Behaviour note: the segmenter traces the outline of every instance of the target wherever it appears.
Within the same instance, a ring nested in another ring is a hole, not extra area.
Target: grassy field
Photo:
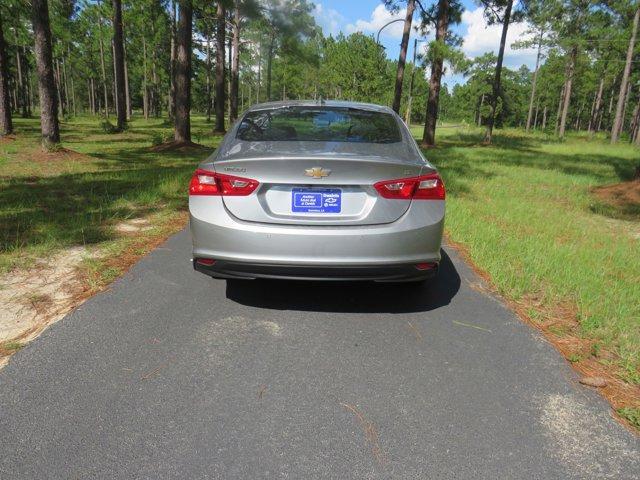
[[[425,151],[426,156],[438,166],[444,176],[448,191],[447,231],[451,240],[463,245],[471,260],[483,271],[489,274],[492,283],[502,295],[522,306],[533,321],[550,323],[551,332],[560,336],[573,334],[590,340],[575,348],[571,360],[577,362],[600,356],[600,361],[617,363],[624,381],[640,384],[640,218],[601,204],[590,194],[592,187],[629,180],[640,161],[640,150],[628,145],[612,146],[603,140],[572,137],[563,142],[544,135],[528,135],[516,130],[500,130],[493,146],[482,146],[480,130],[442,129],[437,148]],[[603,349],[615,353],[615,360],[601,353]],[[421,130],[416,126],[413,133],[418,136]],[[628,220],[612,218],[621,215]]]
[[[605,140],[574,136],[562,142],[541,134],[527,135],[517,130],[498,130],[493,147],[481,146],[482,132],[471,128],[440,128],[437,147],[424,152],[442,171],[448,190],[447,232],[451,241],[461,244],[472,262],[489,276],[494,288],[534,322],[538,322],[561,343],[566,338],[564,353],[574,363],[599,362],[630,385],[640,385],[640,219],[633,209],[622,212],[597,202],[590,192],[592,187],[629,180],[640,160],[640,151],[628,145],[610,146]],[[213,149],[220,139],[207,133],[212,127],[196,116],[193,121],[194,140],[209,148],[184,152],[156,152],[150,147],[170,137],[171,127],[162,121],[136,119],[125,134],[106,134],[97,119],[80,118],[63,124],[62,141],[69,151],[43,155],[38,147],[38,121],[17,119],[17,133],[14,139],[0,141],[0,273],[29,265],[36,259],[73,245],[92,245],[114,258],[127,252],[142,253],[159,239],[185,224],[186,186],[195,164]],[[150,218],[155,228],[133,238],[117,232],[118,223],[136,217]],[[107,282],[120,272],[119,266],[98,261],[93,267],[99,282]],[[626,416],[639,416],[636,403]],[[414,135],[420,136],[420,127],[414,127]]]
[[[175,222],[183,223],[186,210],[186,187],[195,165],[211,151],[221,138],[204,134],[212,128],[200,118],[195,118],[193,124],[194,140],[211,148],[178,152],[154,152],[151,146],[169,138],[172,129],[160,120],[134,120],[126,133],[106,135],[96,118],[82,118],[62,124],[62,145],[69,150],[50,154],[42,153],[38,144],[39,125],[37,120],[16,119],[15,139],[0,141],[0,273],[17,266],[27,267],[36,259],[47,256],[56,250],[76,245],[96,246],[117,253],[131,243],[131,239],[118,234],[115,227],[121,222],[131,218],[149,217],[157,230],[171,229]],[[160,230],[144,235],[162,234]]]

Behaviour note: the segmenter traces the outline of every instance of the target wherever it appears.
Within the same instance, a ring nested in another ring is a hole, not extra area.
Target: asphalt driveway
[[[406,286],[270,282],[228,283],[209,279],[191,269],[189,233],[181,232],[145,258],[106,292],[94,297],[17,354],[0,374],[0,479],[169,478],[255,479],[264,478],[315,479],[402,479],[525,478],[529,479],[640,478],[640,440],[611,418],[610,407],[598,394],[579,385],[575,374],[553,348],[498,301],[474,286],[481,280],[448,248],[439,282],[430,289],[415,290]]]

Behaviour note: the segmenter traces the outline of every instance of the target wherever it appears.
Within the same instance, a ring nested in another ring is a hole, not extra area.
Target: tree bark
[[[177,39],[176,41],[177,32],[176,23],[177,21],[176,4],[175,0],[172,0],[171,5],[172,16],[171,19],[171,31],[170,54],[170,86],[168,106],[169,113],[169,117],[172,121],[175,117],[176,93],[175,75],[176,77],[176,47]],[[155,50],[152,55],[154,60],[154,76],[155,78]],[[154,90],[156,87],[156,82],[154,78]],[[154,102],[155,104],[155,94],[154,96]],[[154,109],[156,109],[154,104]]]
[[[588,132],[593,135],[601,107],[604,84],[604,77],[602,77],[599,83],[599,85],[594,102],[594,105],[592,110],[590,119],[588,127]]]
[[[57,94],[58,113],[64,117],[65,111],[65,106],[63,101],[62,92],[62,85],[60,69],[60,62],[56,58],[54,66],[54,82],[56,86]]]
[[[411,118],[411,114],[413,99],[414,84],[415,80],[416,66],[417,44],[417,39],[414,39],[413,59],[412,66],[410,81],[409,95],[407,101],[406,111],[405,118],[405,124],[410,127]]]
[[[48,6],[47,0],[32,0],[32,21],[35,44],[35,55],[39,88],[41,128],[43,146],[47,149],[60,142],[58,115],[58,106],[56,98],[53,69],[51,35]]]
[[[124,32],[124,19],[122,23],[123,33],[123,41],[124,75],[125,86],[126,114],[126,118],[128,122],[131,118],[132,112],[132,106],[130,93],[129,82],[129,74],[127,54],[126,43]]]
[[[125,70],[124,61],[124,52],[123,45],[124,37],[122,21],[122,9],[121,0],[112,0],[113,14],[113,40],[114,62],[114,70],[116,89],[116,104],[117,118],[116,129],[120,131],[124,130],[126,126],[127,115],[126,98]]]
[[[567,83],[563,84],[563,85],[561,90],[559,99],[557,112],[555,126],[555,134],[557,135],[559,130],[560,120],[562,113],[562,109],[566,84]]]
[[[546,128],[547,116],[547,107],[545,104],[543,111],[543,118],[541,128],[542,132],[543,130],[543,133]]]
[[[206,118],[207,124],[211,119],[212,93],[211,84],[211,44],[210,31],[207,31],[206,42],[206,107]]]
[[[404,77],[404,72],[409,39],[415,5],[415,0],[407,0],[407,7],[402,38],[400,46],[400,52],[396,75],[394,97],[392,108],[396,113],[400,113],[400,109],[402,93]]]
[[[539,65],[541,57],[541,53],[543,34],[543,30],[541,29],[539,34],[535,70],[533,75],[532,84],[532,88],[529,105],[526,127],[526,132],[530,132],[532,114],[536,91],[538,72],[539,74]]]
[[[27,60],[27,48],[24,44],[22,48],[24,63],[24,72],[25,92],[25,96],[27,112],[27,117],[30,118],[32,113],[32,96],[31,79],[29,62]]]
[[[11,134],[13,131],[13,127],[9,94],[8,61],[4,38],[2,24],[2,19],[0,16],[0,136]]]
[[[239,65],[240,31],[240,27],[241,17],[239,7],[239,0],[235,0],[232,42],[232,56],[230,82],[230,122],[233,123],[238,117],[238,105],[239,83]]]
[[[66,70],[66,63],[64,54],[61,59],[62,71],[62,75],[64,90],[64,96],[65,108],[68,113],[70,113],[72,109],[71,106],[71,99],[69,93],[69,84],[67,75]]]
[[[119,111],[120,106],[117,100],[117,92],[121,87],[118,86],[118,79],[116,76],[116,58],[114,45],[113,38],[111,41],[112,65],[113,80],[112,85],[112,96],[115,107],[116,118],[118,117]]]
[[[611,132],[611,143],[615,143],[618,141],[622,128],[624,119],[623,112],[628,85],[636,38],[638,27],[640,20],[640,6],[638,6],[634,16],[631,36],[629,42],[623,74],[616,108],[616,112]]]
[[[506,5],[502,25],[502,32],[494,79],[492,86],[492,95],[490,98],[490,112],[487,121],[487,127],[483,143],[490,144],[492,140],[492,133],[495,120],[495,112],[496,110],[498,97],[501,89],[501,73],[507,34],[510,20],[511,12],[513,4],[513,0],[509,0]]]
[[[143,52],[143,111],[143,115],[146,121],[149,117],[149,93],[147,71],[147,57],[146,40],[144,35],[142,36]]]
[[[432,61],[431,75],[429,83],[429,91],[426,112],[425,124],[422,141],[422,145],[428,147],[435,145],[435,133],[438,114],[439,96],[443,71],[443,58],[439,57]],[[436,25],[436,41],[445,42],[449,20],[449,0],[438,0],[438,11]]]
[[[192,7],[191,0],[179,0],[179,16],[176,35],[176,59],[175,92],[175,141],[181,143],[191,143],[190,122],[191,92],[192,16]]]
[[[272,31],[268,50],[267,65],[267,74],[266,87],[267,101],[271,101],[272,77],[272,62],[274,54],[275,48],[275,32]]]
[[[577,46],[573,46],[570,53],[568,66],[567,68],[562,108],[558,133],[559,138],[563,138],[565,133],[567,115],[570,103],[572,85],[575,68],[575,66],[578,50]]]
[[[21,110],[21,114],[23,118],[28,118],[28,108],[27,87],[26,78],[23,72],[23,57],[20,52],[21,48],[16,45],[16,55],[17,81],[17,85],[19,93],[18,97]],[[0,39],[0,43],[3,43],[3,39],[1,37]],[[0,31],[0,38],[2,35],[2,32]],[[1,30],[1,24],[0,29]]]
[[[215,131],[221,133],[225,133],[225,103],[226,105],[224,80],[225,72],[225,24],[226,22],[224,5],[222,1],[217,2],[216,25],[216,67],[215,90],[215,102],[216,124]]]
[[[231,79],[230,70],[232,62],[233,44],[232,40],[232,35],[227,35],[227,48],[226,46],[227,58],[225,68],[226,89],[227,111],[230,112],[231,108],[231,94],[230,96],[231,88]]]
[[[98,21],[99,45],[101,67],[102,83],[103,88],[104,106],[104,112],[105,118],[109,118],[109,110],[108,95],[106,75],[105,58],[104,51],[104,47],[102,35],[102,17],[100,12]]]

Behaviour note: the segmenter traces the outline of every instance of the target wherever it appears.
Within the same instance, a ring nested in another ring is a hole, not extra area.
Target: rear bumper
[[[218,261],[212,266],[199,264],[194,260],[194,269],[215,278],[230,279],[278,279],[301,280],[345,281],[380,281],[384,282],[407,281],[417,281],[434,277],[438,271],[438,264],[434,263],[434,267],[427,270],[420,270],[413,265],[385,265],[363,266],[314,266],[263,264],[227,261]]]
[[[417,278],[429,272],[417,270],[414,265],[425,262],[439,263],[444,220],[444,201],[427,201],[413,202],[404,215],[392,223],[376,225],[324,226],[268,224],[242,221],[227,211],[220,197],[192,196],[190,200],[190,227],[193,244],[193,257],[215,259],[214,268],[195,268],[213,276],[237,278],[289,278],[386,279]]]

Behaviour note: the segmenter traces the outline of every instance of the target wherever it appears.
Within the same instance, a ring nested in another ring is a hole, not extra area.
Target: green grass
[[[632,425],[640,431],[640,408],[633,408],[627,407],[625,408],[621,408],[616,411],[620,416],[624,418]]]
[[[579,333],[618,354],[624,380],[640,384],[640,238],[633,236],[640,233],[640,222],[620,222],[598,213],[589,190],[594,186],[615,183],[630,179],[640,159],[640,150],[627,144],[612,146],[602,139],[589,140],[584,137],[571,137],[562,142],[541,134],[528,135],[516,130],[498,131],[493,146],[481,146],[481,130],[441,129],[437,148],[425,150],[425,155],[438,166],[444,178],[448,193],[446,229],[452,240],[464,244],[475,264],[490,275],[493,283],[501,294],[512,300],[533,299],[545,310],[571,312],[579,324]],[[418,139],[422,130],[414,126],[413,133]]]
[[[150,146],[171,137],[172,127],[162,120],[135,119],[126,132],[119,134],[105,134],[99,118],[79,118],[62,124],[62,146],[82,155],[70,153],[43,154],[39,146],[39,124],[36,118],[26,120],[17,118],[15,140],[0,142],[0,273],[16,266],[25,265],[35,258],[44,257],[61,248],[76,245],[106,245],[120,239],[113,228],[118,222],[132,217],[155,216],[157,220],[170,220],[171,216],[186,209],[186,187],[194,166],[211,152],[212,148],[188,152],[152,152]],[[193,138],[211,148],[218,144],[220,138],[207,134],[213,127],[196,116],[192,124]]]

